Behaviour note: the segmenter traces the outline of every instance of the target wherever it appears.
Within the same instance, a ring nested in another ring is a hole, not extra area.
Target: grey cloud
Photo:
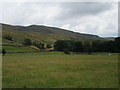
[[[33,24],[42,25],[47,25],[52,26],[65,28],[73,31],[80,32],[90,33],[100,35],[102,36],[114,34],[117,32],[113,30],[116,30],[116,19],[115,19],[117,12],[116,14],[116,9],[112,8],[112,4],[114,3],[107,3],[109,2],[104,3],[98,2],[77,2],[72,3],[74,2],[56,2],[50,3],[13,3],[9,4],[9,2],[6,6],[6,2],[3,8],[3,19],[2,17],[3,22],[15,25],[29,25]],[[110,26],[112,27],[109,27]]]
[[[76,18],[86,15],[93,15],[98,14],[107,10],[111,9],[112,5],[112,3],[108,2],[110,3],[106,2],[108,3],[98,2],[65,2],[67,3],[63,2],[65,3],[60,3],[61,5],[60,6],[62,10],[61,9],[61,13],[58,17],[58,18],[63,19]]]

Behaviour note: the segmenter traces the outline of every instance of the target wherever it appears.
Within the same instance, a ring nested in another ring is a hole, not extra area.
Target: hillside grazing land
[[[33,41],[42,42],[49,43],[53,44],[55,41],[60,40],[105,40],[105,39],[100,37],[96,35],[89,34],[79,33],[68,30],[58,28],[54,27],[43,26],[39,25],[21,26],[16,26],[5,24],[1,24],[2,26],[2,33],[3,39],[2,37],[3,41],[3,44],[7,44],[11,45],[9,44],[17,45],[21,45],[24,39],[28,38],[31,39],[32,43]],[[5,36],[7,35],[11,36],[13,40],[12,41],[4,39],[4,35]]]
[[[7,53],[12,52],[24,52],[31,51],[35,51],[37,50],[30,48],[32,47],[22,47],[10,46],[3,46],[1,47],[5,49]]]
[[[67,55],[63,53],[59,52],[39,52],[37,53],[24,53],[18,54],[20,53],[12,54],[7,54],[4,56],[3,57],[3,64],[2,62],[3,68],[3,80],[2,85],[3,83],[3,88],[25,88],[23,87],[30,88],[117,88],[118,86],[118,58],[118,54],[112,53],[111,55],[107,55],[110,53],[95,53],[91,55],[85,54],[71,55]]]

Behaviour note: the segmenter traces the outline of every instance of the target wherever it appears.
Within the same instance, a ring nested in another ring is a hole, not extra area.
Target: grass
[[[19,52],[32,51],[36,51],[30,47],[23,47],[11,46],[3,46],[1,47],[7,51],[5,52]]]
[[[28,38],[31,39],[32,43],[33,41],[42,42],[49,43],[53,44],[56,40],[65,39],[70,39],[70,36],[65,35],[61,34],[45,34],[36,32],[28,31],[24,31],[10,30],[3,30],[2,32],[2,36],[7,35],[11,36],[13,39],[13,41],[5,40],[7,39],[2,38],[3,40],[1,41],[5,44],[12,45],[10,44],[14,45],[18,45],[21,44],[24,40],[24,39]]]
[[[8,54],[5,56],[3,56],[3,84],[3,88],[21,88],[25,87],[30,88],[117,88],[118,86],[118,67],[117,54],[113,54],[110,56],[109,57],[108,53],[101,54],[101,53],[89,55],[85,54],[73,55],[65,55],[64,53],[58,52],[40,52],[38,53],[25,53],[17,54],[19,53],[13,54]]]

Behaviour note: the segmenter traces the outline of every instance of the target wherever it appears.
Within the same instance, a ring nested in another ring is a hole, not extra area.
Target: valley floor
[[[117,88],[118,86],[118,54],[114,54],[108,55],[108,53],[99,53],[90,55],[86,54],[72,55],[67,55],[63,53],[59,52],[38,52],[34,53],[22,53],[6,54],[3,58],[2,64],[3,68],[2,72],[3,74],[3,80],[2,85],[3,83],[3,88],[25,88],[23,87],[30,88]]]

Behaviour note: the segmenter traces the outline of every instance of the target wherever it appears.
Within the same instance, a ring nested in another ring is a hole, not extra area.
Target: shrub
[[[8,35],[6,35],[2,38],[9,40],[13,41],[12,40],[12,37]]]
[[[24,39],[23,45],[31,45],[32,43],[30,39]]]
[[[53,47],[49,44],[47,44],[46,48],[51,48]]]
[[[67,48],[62,51],[66,54],[70,54],[70,52]]]
[[[66,41],[64,40],[59,40],[55,42],[54,47],[55,50],[62,51],[66,48],[68,48],[68,45]]]
[[[3,57],[6,53],[5,49],[2,49],[2,51]]]
[[[38,41],[35,41],[31,44],[37,47],[38,48],[40,48],[40,44],[38,43],[36,42]]]
[[[40,48],[41,50],[45,50],[45,46],[44,42],[40,42],[39,46],[40,45],[39,49]]]

